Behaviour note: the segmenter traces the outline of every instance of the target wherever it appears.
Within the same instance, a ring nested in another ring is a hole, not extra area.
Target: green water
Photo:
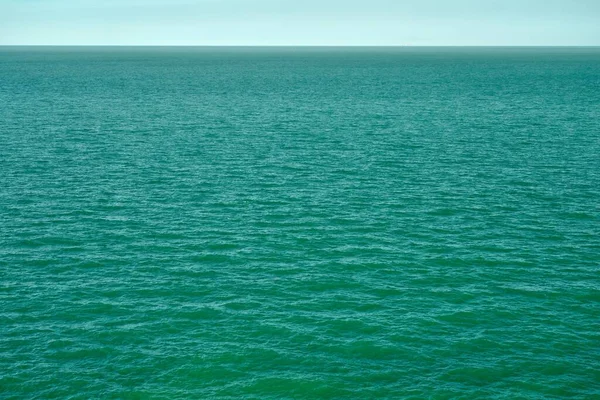
[[[495,399],[600,398],[600,48],[313,49],[309,48],[4,48],[0,52],[0,399],[65,399],[118,398],[129,399],[490,398]]]

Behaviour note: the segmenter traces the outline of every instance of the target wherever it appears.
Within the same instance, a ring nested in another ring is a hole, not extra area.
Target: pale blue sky
[[[147,45],[600,45],[600,0],[170,0],[0,0],[0,44]]]

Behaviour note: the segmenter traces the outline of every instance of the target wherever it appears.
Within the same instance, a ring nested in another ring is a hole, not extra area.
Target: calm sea
[[[600,398],[600,48],[34,48],[4,47],[0,51],[0,398],[119,399],[488,398],[495,399]]]

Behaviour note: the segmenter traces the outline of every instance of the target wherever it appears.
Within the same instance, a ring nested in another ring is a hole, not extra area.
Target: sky
[[[600,46],[600,0],[169,0],[0,0],[0,45],[354,45],[393,46],[397,45],[420,46],[570,46]]]

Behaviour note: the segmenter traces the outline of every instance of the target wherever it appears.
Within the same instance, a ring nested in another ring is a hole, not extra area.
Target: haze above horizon
[[[386,0],[356,1],[328,1],[306,0],[300,3],[288,0],[177,0],[170,2],[163,0],[107,0],[99,4],[91,0],[0,0],[0,45],[124,45],[297,46],[600,46],[600,2],[589,0],[533,0],[526,3],[515,0],[478,2],[474,0],[458,0],[450,2],[441,0],[399,1]]]

